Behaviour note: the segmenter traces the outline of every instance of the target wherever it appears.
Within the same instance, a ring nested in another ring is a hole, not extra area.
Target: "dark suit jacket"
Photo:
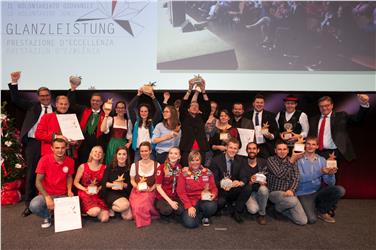
[[[354,160],[356,157],[354,149],[347,130],[347,125],[352,124],[357,124],[361,123],[364,119],[369,109],[370,108],[366,108],[360,107],[358,113],[354,116],[350,116],[345,112],[337,112],[333,110],[330,120],[332,138],[337,147],[339,151],[347,161]],[[310,125],[309,136],[318,136],[318,127],[319,121],[321,117],[321,114],[311,118],[309,123]]]
[[[255,129],[254,128],[252,120],[249,119],[245,117],[242,117],[240,120],[240,126],[237,126],[237,123],[236,123],[234,118],[233,117],[229,123],[234,127],[237,128],[251,129]]]
[[[31,102],[26,100],[19,95],[18,86],[19,85],[12,85],[10,82],[8,85],[9,87],[11,99],[14,104],[20,108],[26,111],[25,118],[21,129],[20,136],[21,140],[24,144],[28,142],[28,137],[27,135],[31,128],[36,124],[41,113],[41,103],[39,102]],[[55,110],[54,106],[52,110]]]
[[[224,177],[224,173],[228,172],[227,171],[227,167],[225,154],[224,153],[214,157],[211,162],[209,169],[213,172],[216,184],[219,189],[220,187],[220,182]],[[231,179],[234,180],[241,180],[241,176],[242,168],[246,167],[247,161],[246,163],[245,157],[237,155],[236,155],[232,164],[231,175]]]

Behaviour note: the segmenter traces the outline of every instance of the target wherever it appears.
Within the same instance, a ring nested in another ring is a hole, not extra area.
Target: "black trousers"
[[[179,209],[175,210],[169,205],[167,201],[163,199],[161,200],[156,199],[154,205],[155,207],[162,216],[169,216],[172,214],[179,215],[179,216],[183,213],[184,209],[180,201],[178,200],[174,200],[178,202],[178,208]]]
[[[244,207],[252,192],[252,188],[248,188],[248,185],[243,186],[245,187],[240,187],[232,188],[228,191],[226,191],[222,189],[219,190],[218,205],[218,210],[223,209],[226,204],[233,205],[231,204],[235,202],[235,206],[236,212],[241,213],[244,211]]]
[[[25,186],[25,197],[24,195],[25,204],[28,208],[30,202],[37,194],[37,189],[35,185],[36,177],[36,173],[35,173],[37,166],[39,160],[41,156],[41,143],[40,141],[33,138],[29,138],[25,148],[25,155],[27,167],[26,173]]]

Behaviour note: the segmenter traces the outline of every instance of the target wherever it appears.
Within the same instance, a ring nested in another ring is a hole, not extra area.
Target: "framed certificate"
[[[238,154],[243,156],[247,156],[246,147],[249,142],[253,142],[254,140],[255,134],[255,130],[239,128],[237,128],[241,142],[242,147],[239,150]]]
[[[79,197],[78,196],[69,197],[54,198],[54,215],[55,233],[60,232],[83,228],[82,227],[81,214],[80,208]]]
[[[76,140],[74,141],[80,140],[84,140],[84,137],[79,124],[76,114],[57,114],[57,119],[63,136],[64,136],[70,140]]]

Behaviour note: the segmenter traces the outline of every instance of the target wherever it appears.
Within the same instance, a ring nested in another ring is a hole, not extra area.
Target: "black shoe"
[[[244,219],[242,218],[240,213],[236,212],[235,211],[232,215],[233,219],[238,223],[243,223],[244,221]]]
[[[26,217],[32,214],[32,213],[28,207],[26,208],[25,209],[22,213],[21,215],[22,217]]]

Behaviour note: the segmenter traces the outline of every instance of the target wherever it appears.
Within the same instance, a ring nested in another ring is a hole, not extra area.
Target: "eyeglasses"
[[[49,97],[51,95],[49,94],[45,95],[39,95],[39,97]]]

